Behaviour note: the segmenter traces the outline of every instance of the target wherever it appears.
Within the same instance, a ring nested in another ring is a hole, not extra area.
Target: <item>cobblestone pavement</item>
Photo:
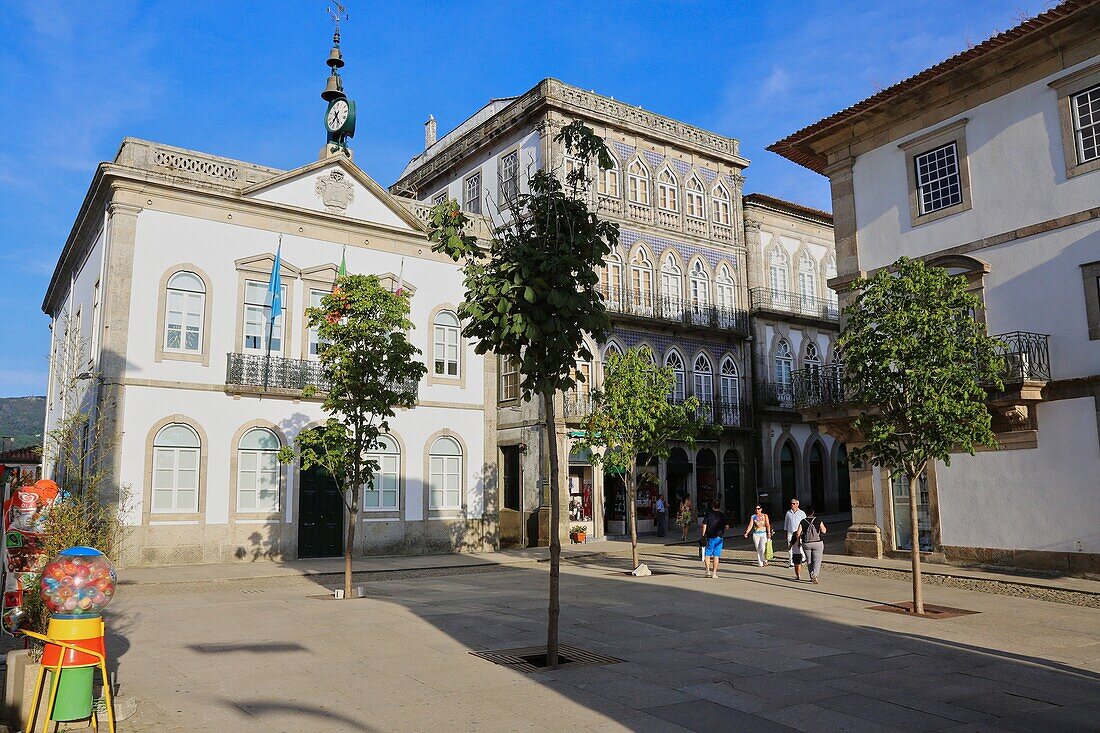
[[[591,557],[567,562],[562,577],[562,642],[623,660],[619,664],[523,674],[475,657],[468,652],[544,643],[547,575],[545,564],[421,571],[370,578],[366,598],[340,602],[324,595],[339,579],[280,578],[123,587],[109,614],[110,650],[117,662],[122,693],[138,700],[138,713],[119,727],[123,732],[232,731],[601,731],[945,731],[1100,730],[1100,615],[1093,609],[936,585],[926,588],[927,601],[979,612],[936,622],[869,610],[872,605],[908,599],[907,581],[847,573],[824,573],[821,585],[796,584],[787,568],[728,563],[718,579],[703,578],[701,564],[686,547],[647,557],[655,576],[627,578],[623,558]]]

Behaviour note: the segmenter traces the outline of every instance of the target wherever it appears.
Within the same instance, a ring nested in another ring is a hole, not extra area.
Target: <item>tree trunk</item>
[[[559,601],[561,544],[560,537],[560,497],[558,456],[559,450],[554,409],[554,393],[543,394],[545,409],[545,422],[549,449],[550,469],[550,519],[549,523],[550,573],[546,663],[548,668],[555,669],[558,664],[559,628],[560,605]]]
[[[358,511],[348,510],[348,522],[346,544],[344,554],[345,565],[344,572],[344,596],[345,600],[353,598],[352,591],[352,555],[353,551]]]
[[[909,476],[909,509],[911,525],[911,551],[913,594],[913,612],[918,615],[924,615],[922,588],[918,517],[919,483],[920,472],[914,470]]]
[[[632,553],[632,568],[637,568],[639,562],[639,558],[637,545],[636,506],[636,497],[637,493],[636,482],[636,462],[628,471],[626,476],[627,494],[627,518],[629,525]]]

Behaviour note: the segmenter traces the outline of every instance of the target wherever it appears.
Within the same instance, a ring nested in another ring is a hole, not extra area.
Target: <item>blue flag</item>
[[[266,297],[266,304],[270,308],[269,315],[269,320],[271,324],[281,315],[282,311],[281,274],[281,235],[270,278],[269,285]]]

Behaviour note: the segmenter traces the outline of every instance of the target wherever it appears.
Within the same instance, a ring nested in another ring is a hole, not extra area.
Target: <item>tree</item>
[[[695,397],[688,398],[683,404],[674,404],[669,398],[676,380],[671,367],[658,368],[646,347],[630,349],[622,355],[612,355],[607,362],[602,388],[593,392],[593,411],[583,420],[584,435],[574,443],[575,449],[591,449],[591,462],[607,471],[623,473],[627,491],[628,521],[631,539],[633,568],[639,564],[637,545],[636,502],[638,483],[637,456],[642,453],[664,458],[670,453],[670,440],[684,440],[693,444],[700,427],[697,418],[699,403]]]
[[[485,250],[465,230],[468,220],[455,201],[444,201],[432,209],[430,227],[433,249],[463,263],[465,299],[459,310],[464,322],[463,335],[477,340],[476,353],[492,352],[514,359],[520,366],[522,398],[538,395],[543,401],[550,462],[551,516],[547,665],[555,668],[558,656],[560,541],[560,480],[558,462],[559,448],[553,396],[573,386],[580,378],[576,371],[577,358],[592,360],[584,335],[603,341],[610,330],[610,320],[599,294],[597,268],[618,241],[618,225],[603,220],[588,209],[586,169],[593,163],[604,170],[614,165],[604,141],[578,120],[562,128],[555,138],[580,165],[567,174],[563,183],[552,170],[538,170],[528,179],[528,193],[519,194],[508,202],[507,220],[498,226]]]
[[[851,286],[859,293],[853,303],[844,309],[846,324],[839,338],[838,352],[844,364],[845,400],[867,406],[852,423],[866,444],[851,451],[853,460],[887,468],[895,478],[903,474],[908,479],[914,613],[923,615],[918,518],[919,479],[928,465],[940,460],[950,466],[951,453],[966,452],[973,455],[977,445],[996,446],[986,402],[986,384],[1000,390],[1003,362],[997,354],[999,342],[987,335],[984,326],[972,316],[982,307],[980,301],[967,291],[967,280],[917,260],[902,259],[870,278],[859,279]]]
[[[386,291],[375,275],[345,275],[338,278],[335,290],[321,299],[320,307],[306,309],[309,325],[318,331],[321,385],[311,385],[305,392],[324,391],[323,409],[331,415],[322,427],[301,432],[295,441],[302,470],[320,466],[332,476],[347,512],[344,589],[345,599],[351,599],[352,555],[359,510],[360,488],[372,484],[378,464],[365,455],[380,446],[379,438],[387,432],[396,407],[414,408],[417,398],[417,385],[427,369],[416,357],[421,352],[409,342],[406,333],[414,327],[409,318],[409,302],[403,294]],[[294,460],[294,450],[288,447],[279,452],[284,464]]]

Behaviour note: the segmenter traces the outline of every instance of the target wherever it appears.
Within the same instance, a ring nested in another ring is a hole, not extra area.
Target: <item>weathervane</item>
[[[322,158],[339,153],[351,156],[348,147],[348,139],[354,135],[356,118],[355,103],[346,97],[339,71],[345,65],[340,47],[340,22],[349,20],[345,6],[339,2],[334,2],[335,10],[330,6],[327,11],[335,26],[333,37],[333,47],[326,62],[330,69],[330,74],[325,88],[321,96],[328,104],[325,115],[325,124],[327,137],[326,146],[322,150]]]

